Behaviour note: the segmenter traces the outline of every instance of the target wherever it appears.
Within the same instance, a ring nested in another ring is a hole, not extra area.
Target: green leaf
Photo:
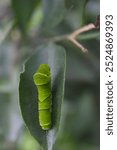
[[[12,0],[12,6],[16,20],[16,22],[24,34],[25,33],[26,33],[28,25],[29,22],[32,14],[35,9],[38,5],[40,1],[41,0]]]
[[[64,0],[43,0],[43,6],[44,16],[42,24],[43,32],[45,33],[56,26],[64,19],[66,12],[66,10]]]
[[[40,46],[35,54],[26,62],[25,67],[25,72],[21,74],[20,79],[19,89],[20,103],[21,110],[23,118],[30,132],[37,140],[44,149],[52,150],[52,147],[55,141],[57,134],[60,122],[61,114],[61,109],[64,93],[65,72],[66,60],[65,56],[65,52],[63,48],[59,46],[49,43],[49,44],[42,46]],[[35,85],[33,80],[33,76],[36,71],[38,67],[38,66],[43,63],[44,64],[48,64],[50,67],[51,71],[51,75],[52,101],[52,127],[50,130],[46,131],[42,130],[39,124],[38,117],[38,104],[37,89]]]
[[[78,18],[77,18],[79,21],[81,26],[85,24],[86,22],[86,15],[87,17],[86,10],[86,6],[89,0],[70,0],[72,1],[68,0],[65,0],[65,4],[68,10],[72,10],[77,11]]]
[[[81,26],[85,24],[86,22],[86,6],[89,0],[86,0],[82,1],[81,7],[82,6],[81,8],[80,6],[81,16]]]

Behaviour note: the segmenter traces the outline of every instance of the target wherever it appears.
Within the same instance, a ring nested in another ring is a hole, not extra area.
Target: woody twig
[[[82,27],[81,28],[76,30],[72,33],[67,36],[66,39],[67,39],[79,48],[84,52],[85,52],[89,51],[82,45],[77,41],[79,40],[76,40],[76,37],[82,33],[83,33],[90,30],[94,29],[97,27],[93,24],[90,24],[86,25]]]
[[[66,35],[58,36],[51,39],[49,39],[55,42],[57,42],[63,40],[68,40],[72,43],[77,47],[81,49],[83,53],[84,51],[84,53],[89,51],[81,44],[79,42],[77,39],[78,36],[83,33],[94,29],[98,29],[100,26],[100,19],[99,15],[98,15],[95,23],[93,23],[95,24],[91,23],[82,27],[78,29],[77,29],[71,33]]]

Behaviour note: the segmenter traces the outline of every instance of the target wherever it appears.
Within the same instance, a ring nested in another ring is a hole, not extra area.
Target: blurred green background
[[[0,150],[41,150],[41,148],[26,128],[23,121],[20,111],[18,99],[18,92],[19,74],[22,69],[22,65],[25,61],[33,52],[41,42],[44,37],[48,38],[66,34],[66,33],[70,33],[79,27],[90,23],[94,23],[100,11],[99,8],[100,7],[99,0],[33,0],[0,0]],[[96,30],[85,33],[79,37],[80,42],[89,50],[88,54],[84,54],[76,47],[68,41],[62,41],[58,43],[66,49],[67,57],[67,69],[66,76],[65,95],[62,114],[62,121],[58,138],[54,146],[54,150],[99,150],[100,134],[100,107],[100,92],[100,78],[99,74],[100,66],[100,51],[99,30]]]

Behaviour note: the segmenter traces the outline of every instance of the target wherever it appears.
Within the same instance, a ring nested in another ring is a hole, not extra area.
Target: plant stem
[[[86,53],[84,52],[88,52],[88,51],[84,46],[80,44],[76,38],[78,37],[76,36],[78,36],[82,33],[92,30],[98,28],[94,25],[96,24],[91,23],[91,24],[86,25],[80,28],[69,34],[61,36],[59,36],[49,39],[55,42],[57,42],[63,40],[68,40],[72,43],[77,47],[81,49],[82,51],[82,52]]]

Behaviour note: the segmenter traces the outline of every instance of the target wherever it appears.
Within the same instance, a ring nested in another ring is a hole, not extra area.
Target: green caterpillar
[[[33,77],[34,82],[37,87],[38,93],[38,104],[39,118],[40,126],[41,126],[43,130],[49,130],[51,126],[51,78],[50,69],[48,65],[46,64],[41,64],[36,72]]]

